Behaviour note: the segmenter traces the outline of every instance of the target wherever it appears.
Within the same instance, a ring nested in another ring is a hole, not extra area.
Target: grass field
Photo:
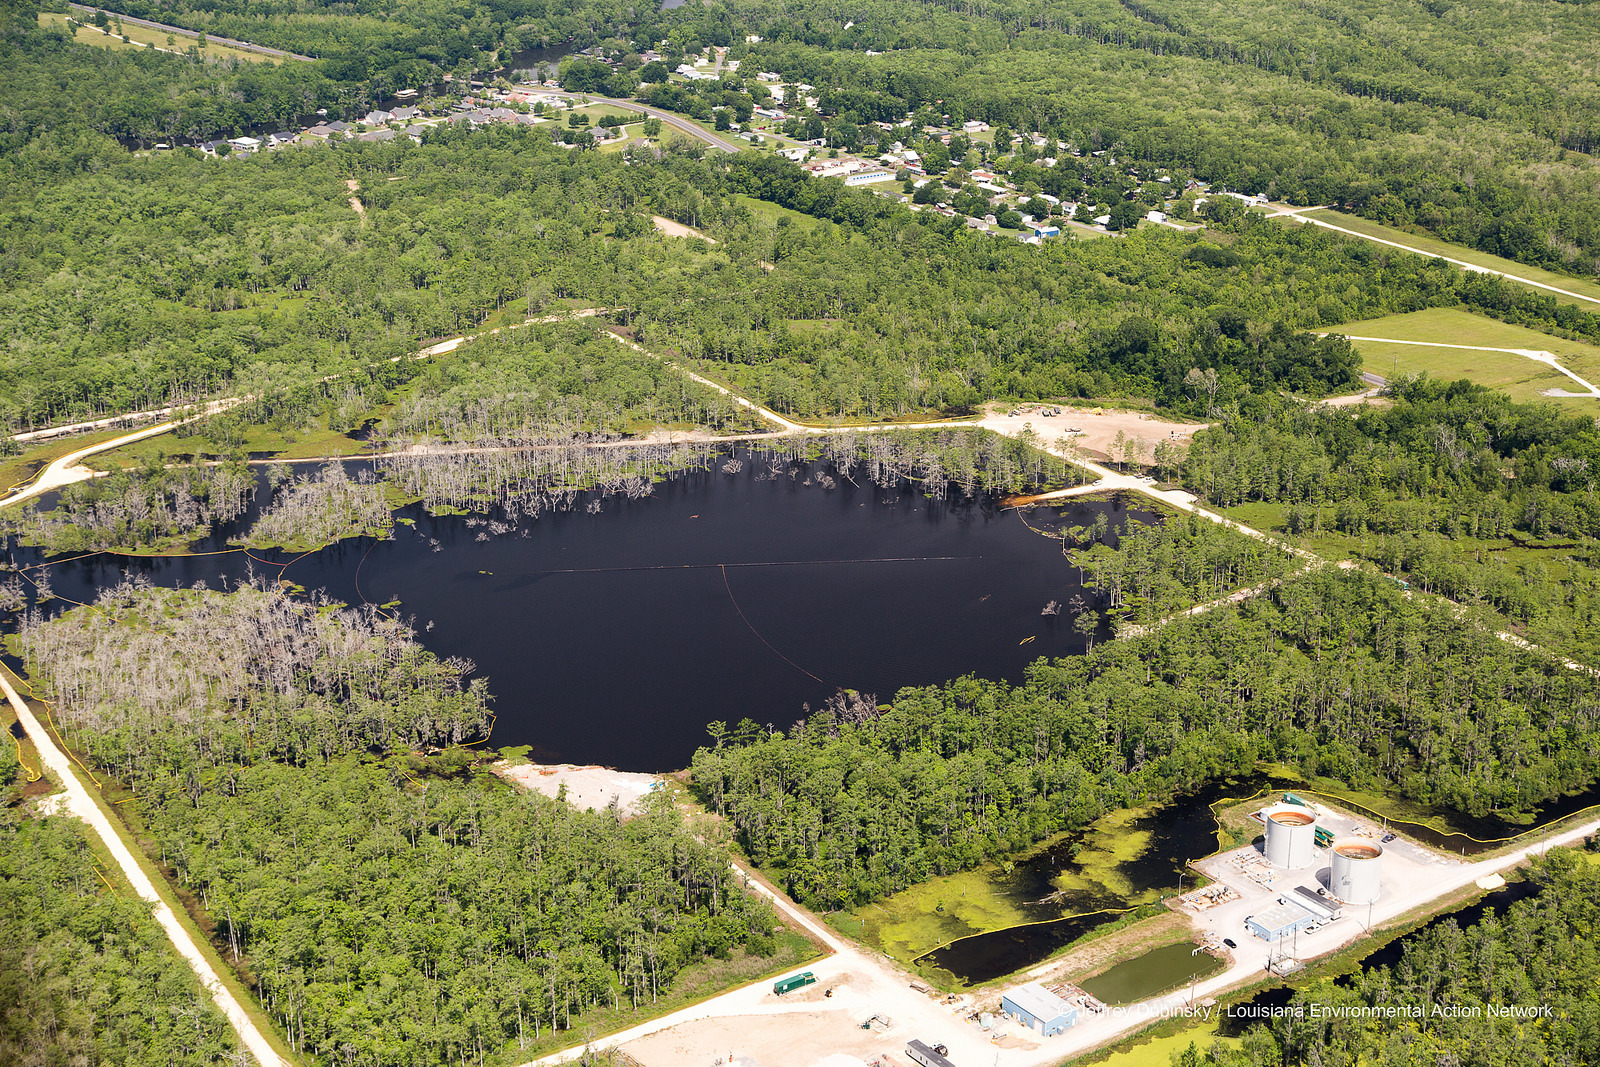
[[[642,122],[648,117],[641,112],[606,104],[590,104],[577,107],[573,111],[589,116],[591,122],[596,123],[603,118],[620,118],[630,123]],[[566,112],[560,111],[556,115],[561,118]]]
[[[1600,347],[1549,335],[1458,309],[1438,308],[1344,324],[1333,331],[1358,336],[1552,352],[1565,367],[1586,380],[1600,384]],[[1367,371],[1390,378],[1403,374],[1425,372],[1435,379],[1453,380],[1464,378],[1505,392],[1519,401],[1541,398],[1545,389],[1582,390],[1577,383],[1547,365],[1512,353],[1426,347],[1357,340],[1354,344]],[[1587,398],[1556,398],[1563,406],[1600,412],[1600,401]]]
[[[124,429],[112,428],[84,434],[67,436],[24,448],[19,455],[8,457],[0,464],[0,490],[9,491],[30,484],[40,470],[54,460],[84,447],[120,436],[130,431]]]
[[[1593,298],[1587,301],[1552,293],[1556,299],[1594,311],[1600,309],[1600,282],[1559,274],[1458,245],[1376,223],[1362,218],[1327,209],[1316,209],[1305,214],[1363,235],[1402,244],[1427,254],[1454,259]]]
[[[733,198],[735,202],[747,208],[755,218],[775,225],[780,218],[789,218],[793,224],[812,224],[816,221],[803,213],[743,194],[735,194]]]
[[[1082,240],[1089,239],[1107,238],[1114,235],[1106,231],[1097,229],[1092,226],[1068,220],[1063,220],[1058,223],[1064,236],[1070,233],[1074,239]]]
[[[117,50],[142,50],[149,46],[162,51],[182,53],[197,42],[195,38],[184,34],[173,34],[174,44],[168,45],[167,32],[124,22],[122,33],[130,39],[126,43],[113,33],[105,33],[93,26],[78,25],[74,32],[74,40],[80,43]],[[252,62],[273,62],[275,58],[264,54],[235,48],[209,41],[201,53],[211,59],[236,58]],[[40,27],[66,27],[70,19],[65,13],[42,12],[37,16]]]

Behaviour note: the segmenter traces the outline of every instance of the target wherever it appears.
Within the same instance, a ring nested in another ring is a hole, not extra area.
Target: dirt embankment
[[[597,766],[514,764],[501,761],[492,765],[492,770],[504,778],[553,799],[562,797],[577,810],[603,809],[615,802],[623,812],[637,813],[641,799],[662,784],[658,775],[619,771]]]

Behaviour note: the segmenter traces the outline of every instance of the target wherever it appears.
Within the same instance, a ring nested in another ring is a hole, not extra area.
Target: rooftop
[[[1075,1009],[1058,995],[1036,983],[1028,983],[1006,992],[1004,997],[1037,1019],[1049,1020],[1072,1013]]]
[[[1294,903],[1275,904],[1253,915],[1253,921],[1264,929],[1275,930],[1301,923],[1312,917],[1312,912]]]

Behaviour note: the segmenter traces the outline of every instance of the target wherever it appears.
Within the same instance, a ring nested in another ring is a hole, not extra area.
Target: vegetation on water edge
[[[1089,586],[1098,590],[1114,620],[1144,625],[1241,589],[1284,578],[1306,564],[1279,545],[1269,544],[1208,519],[1190,514],[1173,516],[1160,523],[1148,524],[1130,521],[1117,533],[1115,548],[1093,529],[1064,531],[1065,542],[1077,546],[1065,550]],[[1082,628],[1091,635],[1099,618],[1091,613]],[[1068,604],[1073,613],[1083,618],[1087,604]]]
[[[428,654],[405,625],[370,610],[292,598],[278,588],[159,590],[129,582],[52,619],[28,618],[18,643],[63,736],[94,767],[132,786],[132,817],[173,881],[192,898],[202,924],[296,1050],[313,1058],[381,1067],[459,1063],[463,1058],[519,1063],[530,1051],[568,1044],[587,1012],[605,1007],[607,1020],[650,1011],[687,967],[699,983],[752,974],[796,956],[794,940],[777,937],[771,908],[736,885],[724,848],[695,834],[664,791],[651,796],[639,818],[589,811],[519,791],[478,768],[479,758],[455,744],[487,732],[486,682],[465,682],[471,664]]]
[[[136,580],[105,589],[94,603],[47,619],[33,613],[23,619],[16,645],[53,705],[53,717],[65,741],[135,789],[195,787],[228,766],[271,757],[298,764],[329,759],[341,752],[458,744],[485,735],[489,725],[487,681],[467,678],[474,667],[463,659],[440,660],[421,646],[408,626],[368,606],[356,609],[329,602],[319,592],[306,599],[292,597],[277,585],[243,586],[231,592],[197,589],[159,589]]]
[[[58,554],[73,554],[114,548],[177,547],[209,534],[216,525],[233,521],[244,514],[255,492],[255,473],[242,463],[168,466],[155,460],[99,478],[62,487],[49,510],[41,510],[37,497],[0,515],[0,530],[16,535],[21,543],[41,545]]]
[[[1390,582],[1367,574],[1324,568],[1237,605],[1175,621],[1144,637],[1099,645],[1085,657],[1033,664],[1021,685],[965,678],[947,684],[902,690],[883,710],[866,704],[828,707],[785,730],[713,724],[715,744],[696,751],[694,785],[708,806],[728,817],[745,851],[798,899],[823,908],[858,906],[932,877],[1017,851],[1059,830],[1083,827],[1110,810],[1171,798],[1211,779],[1247,772],[1264,758],[1368,788],[1388,787],[1420,802],[1474,814],[1520,812],[1595,780],[1600,763],[1584,754],[1600,730],[1600,692],[1594,679],[1508,646],[1474,615],[1434,601],[1408,598]]]

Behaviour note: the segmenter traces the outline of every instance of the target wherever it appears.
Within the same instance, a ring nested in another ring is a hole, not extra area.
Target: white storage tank
[[[1341,838],[1333,843],[1330,875],[1329,892],[1335,898],[1347,904],[1367,904],[1377,901],[1380,891],[1380,870],[1383,847],[1376,842],[1361,838]]]
[[[1301,869],[1311,865],[1316,857],[1315,842],[1316,822],[1314,812],[1300,806],[1284,806],[1269,810],[1265,817],[1265,857],[1273,866],[1285,869]]]

